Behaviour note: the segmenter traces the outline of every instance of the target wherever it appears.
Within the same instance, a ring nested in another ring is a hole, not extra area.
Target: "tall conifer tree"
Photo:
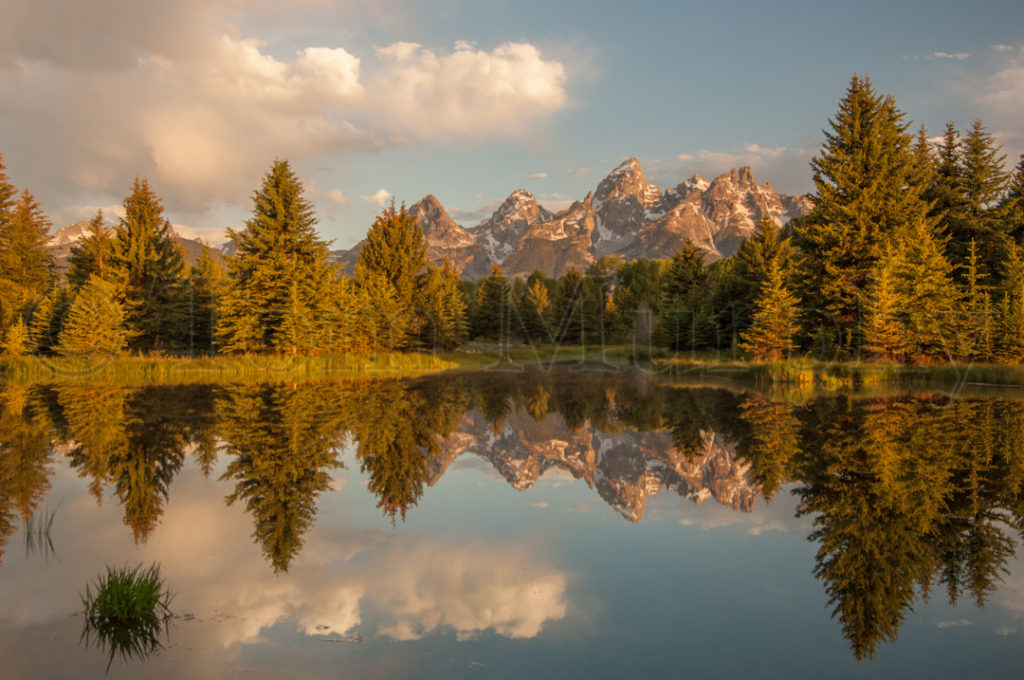
[[[135,178],[130,195],[123,200],[125,213],[116,230],[114,260],[117,269],[124,309],[130,348],[140,350],[165,350],[180,345],[180,337],[184,323],[183,290],[184,258],[182,249],[176,244],[170,224],[164,219],[162,203],[145,179]]]
[[[4,216],[0,216],[0,330],[5,329],[19,317],[24,317],[49,289],[54,279],[53,262],[48,245],[50,222],[31,193],[25,190]]]
[[[304,195],[304,188],[286,160],[275,161],[253,196],[253,213],[242,230],[227,232],[237,251],[229,263],[228,281],[221,304],[216,327],[219,348],[228,352],[307,352],[325,348],[327,330],[323,327],[328,318],[316,310],[329,298],[333,269],[327,260],[327,244],[318,237],[314,229],[316,222],[312,204]]]
[[[90,276],[95,275],[106,281],[117,282],[118,279],[114,261],[115,243],[114,239],[104,226],[103,211],[99,209],[90,221],[87,235],[72,246],[69,257],[66,278],[69,286],[77,289],[87,282]]]
[[[815,188],[813,211],[797,230],[798,244],[807,256],[805,302],[825,311],[813,320],[825,326],[838,328],[839,336],[835,340],[848,356],[857,355],[862,345],[861,319],[865,295],[885,240],[892,236],[900,225],[925,217],[929,205],[922,197],[925,187],[919,175],[904,115],[896,106],[893,97],[876,94],[869,79],[855,74],[825,135],[825,142],[820,153],[811,163]]]

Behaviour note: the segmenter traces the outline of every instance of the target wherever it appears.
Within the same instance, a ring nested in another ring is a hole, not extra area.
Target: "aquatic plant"
[[[55,552],[50,532],[57,511],[44,510],[39,518],[34,515],[28,517],[25,521],[24,531],[26,554],[41,553],[47,558]]]
[[[94,634],[99,648],[109,652],[107,670],[117,654],[125,661],[131,658],[141,659],[161,649],[160,634],[167,631],[167,623],[171,615],[169,605],[171,594],[160,575],[158,565],[154,564],[148,568],[136,567],[107,567],[106,573],[98,578],[94,584],[87,584],[82,600],[85,621],[82,638],[89,645]]]

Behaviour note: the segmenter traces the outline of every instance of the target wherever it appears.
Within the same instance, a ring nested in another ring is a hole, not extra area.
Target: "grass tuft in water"
[[[109,653],[108,670],[115,656],[119,655],[126,661],[131,658],[141,659],[161,649],[160,634],[167,631],[167,623],[172,614],[169,608],[171,595],[160,575],[158,565],[154,564],[148,568],[136,567],[107,567],[106,574],[100,576],[94,584],[88,584],[82,599],[85,621],[82,637],[88,645],[95,634],[98,646]]]
[[[24,530],[26,555],[31,555],[35,553],[41,553],[47,560],[50,555],[56,555],[50,533],[56,513],[56,511],[44,510],[41,517],[31,516],[26,520]]]

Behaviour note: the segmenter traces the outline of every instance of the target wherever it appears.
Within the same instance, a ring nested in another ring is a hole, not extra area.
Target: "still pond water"
[[[0,385],[0,677],[310,678],[501,677],[1018,677],[1024,662],[1024,566],[1018,556],[1024,516],[1024,394],[923,392],[873,395],[766,394],[751,388],[684,385],[639,372],[546,371],[460,374],[418,379],[310,384],[153,386]],[[171,616],[152,650],[144,644],[122,658],[94,636],[84,637],[81,594],[110,566],[156,563],[172,593]]]

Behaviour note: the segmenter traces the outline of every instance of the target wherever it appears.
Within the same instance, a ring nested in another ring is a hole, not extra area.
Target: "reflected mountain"
[[[460,373],[409,380],[374,380],[319,384],[126,388],[106,386],[5,387],[0,395],[0,549],[14,530],[18,517],[30,517],[46,493],[54,453],[66,456],[99,502],[115,497],[136,542],[144,542],[158,525],[174,479],[190,456],[208,477],[223,456],[220,479],[235,486],[224,502],[243,504],[253,524],[252,537],[275,572],[288,571],[316,518],[317,502],[350,449],[382,514],[393,523],[404,519],[462,455],[483,460],[516,490],[529,490],[548,474],[567,474],[584,483],[629,522],[640,522],[650,495],[671,492],[698,504],[711,500],[739,512],[751,512],[760,496],[766,501],[786,488],[798,498],[797,515],[814,523],[809,539],[818,546],[814,570],[857,660],[872,658],[879,643],[894,640],[917,599],[940,589],[953,604],[965,595],[982,607],[1006,574],[1024,526],[1024,400],[1008,397],[952,397],[927,393],[873,398],[848,395],[811,396],[794,403],[752,390],[730,390],[665,383],[643,373],[527,372]]]

